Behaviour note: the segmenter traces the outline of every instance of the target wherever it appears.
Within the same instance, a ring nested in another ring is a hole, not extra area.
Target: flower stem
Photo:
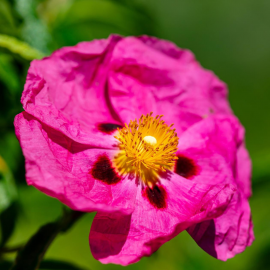
[[[68,231],[67,230],[85,213],[76,211],[68,210],[64,210],[64,214],[60,219],[54,222],[49,223],[41,227],[30,239],[26,244],[18,253],[13,265],[10,270],[35,270],[39,268],[39,265],[43,258],[48,248],[53,241],[59,233]]]
[[[23,248],[23,245],[17,245],[19,246],[11,247],[6,247],[0,248],[0,256],[4,253],[10,253],[17,252]]]

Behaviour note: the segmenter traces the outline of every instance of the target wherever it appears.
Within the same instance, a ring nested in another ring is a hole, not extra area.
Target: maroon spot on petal
[[[185,178],[190,179],[194,176],[198,175],[199,169],[198,167],[192,159],[187,157],[183,155],[177,155],[178,159],[176,160],[175,169],[175,173]]]
[[[114,169],[110,160],[106,154],[101,154],[95,162],[91,170],[90,169],[90,173],[93,177],[94,178],[103,182],[109,185],[117,184],[120,180],[121,182],[121,177],[116,173],[115,169]]]
[[[147,198],[151,205],[158,209],[163,209],[167,207],[166,198],[167,200],[167,193],[165,189],[161,186],[158,186],[156,184],[153,188],[147,187],[143,190],[143,196],[145,196]]]
[[[121,128],[120,129],[124,127],[122,126],[117,124],[107,123],[99,123],[97,127],[99,131],[103,132],[107,134],[112,134],[115,130],[116,132],[117,128]]]

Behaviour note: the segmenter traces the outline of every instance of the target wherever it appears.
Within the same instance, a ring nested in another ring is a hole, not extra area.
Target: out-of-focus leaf
[[[51,27],[54,40],[58,42],[57,46],[66,45],[73,45],[80,41],[87,40],[91,40],[97,38],[107,38],[108,35],[112,33],[116,33],[124,35],[128,35],[153,34],[153,22],[149,16],[141,10],[139,11],[133,7],[119,3],[110,1],[90,0],[78,0],[73,2],[65,12],[62,12],[50,26]]]
[[[11,7],[9,2],[5,0],[0,0],[0,30],[2,33],[11,34],[16,34],[17,32],[15,25],[15,22],[13,16]]]
[[[39,269],[42,270],[52,269],[55,270],[84,270],[84,269],[67,262],[62,261],[50,260],[45,260],[41,262]]]
[[[5,35],[0,34],[0,47],[6,48],[7,49],[14,53],[19,54],[19,55],[27,60],[39,59],[45,56],[39,51],[29,46],[28,44],[17,39],[16,38]]]
[[[4,160],[0,157],[0,213],[1,213],[10,206],[13,201],[17,198],[17,193],[14,181],[12,175],[7,166]]]
[[[253,167],[253,177],[254,183],[259,182],[260,180],[265,178],[265,176],[270,176],[270,152],[268,151],[263,151],[258,155],[257,155],[252,159]]]
[[[18,168],[21,167],[24,162],[20,145],[14,133],[14,131],[13,122],[10,122],[15,118],[11,119],[12,116],[10,116],[9,120],[11,120],[8,124],[10,125],[8,126],[3,126],[3,131],[1,125],[0,126],[0,156],[2,156],[9,168],[13,173],[17,173]],[[25,180],[24,174],[25,173],[21,171],[22,175],[12,175],[15,177],[16,181],[19,180]],[[0,125],[1,123],[1,116],[0,118]]]
[[[270,243],[267,243],[262,249],[262,251],[255,259],[246,270],[260,269],[261,270],[268,270],[269,268],[269,261],[270,247]]]
[[[14,264],[12,268],[12,270],[31,270],[38,269],[38,267],[42,258],[48,247],[53,240],[59,232],[59,228],[58,223],[50,223],[41,227],[37,232],[28,242],[23,249],[19,252]]]
[[[15,8],[18,13],[23,19],[23,23],[21,27],[21,37],[29,44],[33,47],[45,53],[49,53],[48,52],[47,44],[50,39],[50,35],[47,29],[47,27],[43,22],[43,21],[38,18],[36,13],[37,7],[40,1],[34,0],[15,0]]]
[[[2,80],[2,81],[10,91],[12,93],[16,93],[19,89],[20,84],[19,83],[19,79],[17,74],[12,63],[12,56],[7,54],[0,54],[0,80]]]
[[[11,205],[0,214],[1,236],[0,247],[3,247],[7,242],[11,236],[15,228],[16,222],[18,215],[18,204],[15,202],[14,201]]]
[[[6,164],[4,160],[0,156],[0,225],[1,239],[0,243],[0,247],[4,246],[10,237],[14,229],[17,215],[17,204],[15,201],[17,198],[17,193],[14,181],[11,173]]]
[[[10,261],[4,260],[0,260],[0,269],[3,270],[9,270],[12,265],[12,262]]]
[[[84,213],[70,210],[66,210],[63,215],[61,219],[55,222],[49,223],[41,227],[31,238],[24,247],[20,250],[12,267],[11,270],[34,270],[38,268],[45,253],[51,243],[58,234],[58,233],[67,231]]]

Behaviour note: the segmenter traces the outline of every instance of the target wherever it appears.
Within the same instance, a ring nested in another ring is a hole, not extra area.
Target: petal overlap
[[[187,232],[192,236],[199,246],[212,256],[221,260],[226,260],[233,257],[237,254],[244,251],[247,246],[250,246],[254,239],[253,226],[251,219],[251,211],[248,202],[240,192],[235,193],[231,203],[224,213],[219,217],[212,220],[196,224],[188,228]]]
[[[189,50],[179,48],[173,43],[148,36],[134,37],[121,37],[113,34],[107,39],[84,42],[72,47],[66,47],[41,60],[34,60],[30,66],[21,100],[25,111],[16,116],[14,124],[17,138],[20,142],[26,162],[26,179],[28,184],[34,186],[46,194],[56,198],[74,210],[90,212],[98,211],[91,228],[89,240],[94,257],[104,263],[115,263],[125,265],[136,262],[143,256],[149,256],[163,244],[184,230],[188,231],[197,243],[207,252],[218,259],[225,260],[244,250],[254,239],[251,215],[248,199],[251,195],[251,163],[244,141],[244,129],[231,110],[227,98],[227,86],[210,71],[203,69]],[[135,176],[128,170],[122,173],[114,162],[119,149],[116,130],[150,112],[156,115],[163,115],[163,119],[167,125],[174,124],[175,134],[179,139],[176,154],[178,158],[171,171],[160,172],[159,179],[154,185]]]
[[[223,260],[243,251],[253,240],[250,210],[247,200],[238,192],[238,184],[235,177],[235,163],[238,146],[241,141],[237,127],[238,122],[233,116],[212,116],[197,123],[183,133],[179,140],[178,148],[181,154],[195,161],[195,166],[198,166],[198,173],[189,179],[175,173],[164,175],[159,184],[166,189],[166,208],[158,209],[145,198],[143,191],[137,193],[135,210],[129,217],[125,217],[112,214],[97,214],[90,233],[90,244],[94,257],[105,263],[118,263],[124,265],[137,261],[143,256],[148,256],[155,251],[164,243],[185,229],[189,232],[203,249],[211,255]],[[128,222],[121,232],[121,220]],[[210,234],[210,230],[217,233],[216,237]],[[117,234],[121,236],[121,245],[118,241]],[[227,234],[231,229],[231,235]],[[107,225],[110,230],[105,229]],[[241,231],[236,230],[241,227]]]
[[[91,229],[89,238],[91,250],[94,257],[104,263],[115,263],[125,265],[136,262],[143,256],[149,256],[159,248],[163,244],[171,239],[194,223],[210,219],[223,213],[230,201],[235,191],[234,185],[221,185],[213,186],[201,184],[197,184],[178,176],[174,174],[170,179],[166,184],[166,187],[168,196],[166,209],[160,210],[155,208],[142,196],[142,192],[138,191],[136,201],[135,211],[130,215],[124,215],[98,213],[94,219]]]
[[[107,155],[112,158],[115,154],[116,150],[96,148],[80,144],[72,140],[60,132],[53,129],[41,123],[34,117],[25,112],[18,115],[15,120],[16,134],[20,141],[26,161],[26,175],[27,183],[36,187],[48,195],[55,197],[75,210],[84,211],[93,211],[97,210],[110,211],[121,211],[128,213],[133,211],[136,194],[136,184],[132,181],[124,181],[124,177],[117,185],[117,189],[114,185],[108,185],[98,180],[93,178],[90,172],[99,155]]]
[[[165,41],[160,41],[154,38],[144,37],[138,39],[133,37],[129,37],[119,42],[116,46],[111,59],[111,67],[109,77],[109,91],[113,106],[118,112],[121,118],[125,122],[138,117],[151,111],[155,114],[164,114],[164,120],[170,123],[180,118],[182,114],[194,115],[191,123],[192,125],[196,117],[197,121],[204,117],[214,113],[231,114],[231,110],[226,99],[227,93],[226,86],[211,72],[203,69],[197,62],[190,51],[177,48],[170,43]]]
[[[109,70],[109,65],[111,54],[115,45],[121,38],[118,36],[113,36],[107,40],[95,41],[90,43],[86,42],[81,43],[74,47],[69,47],[63,48],[57,51],[50,56],[41,60],[34,60],[31,64],[27,77],[21,101],[26,112],[34,116],[47,125],[60,131],[77,142],[100,147],[107,147],[111,137],[105,135],[97,129],[97,125],[100,123],[122,124],[116,112],[110,108],[110,103],[108,94],[106,88],[106,76]]]

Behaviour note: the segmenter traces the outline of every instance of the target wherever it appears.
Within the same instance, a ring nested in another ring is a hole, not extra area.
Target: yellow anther
[[[151,114],[143,115],[139,119],[139,121],[130,121],[129,125],[125,124],[125,127],[122,128],[115,137],[119,142],[120,151],[114,159],[115,166],[119,173],[133,173],[140,177],[143,182],[149,186],[153,185],[158,180],[160,172],[172,169],[176,158],[175,152],[177,151],[178,139],[175,129],[171,129],[172,125],[168,126],[162,119],[161,121],[162,115],[158,115],[154,118],[151,111]]]

